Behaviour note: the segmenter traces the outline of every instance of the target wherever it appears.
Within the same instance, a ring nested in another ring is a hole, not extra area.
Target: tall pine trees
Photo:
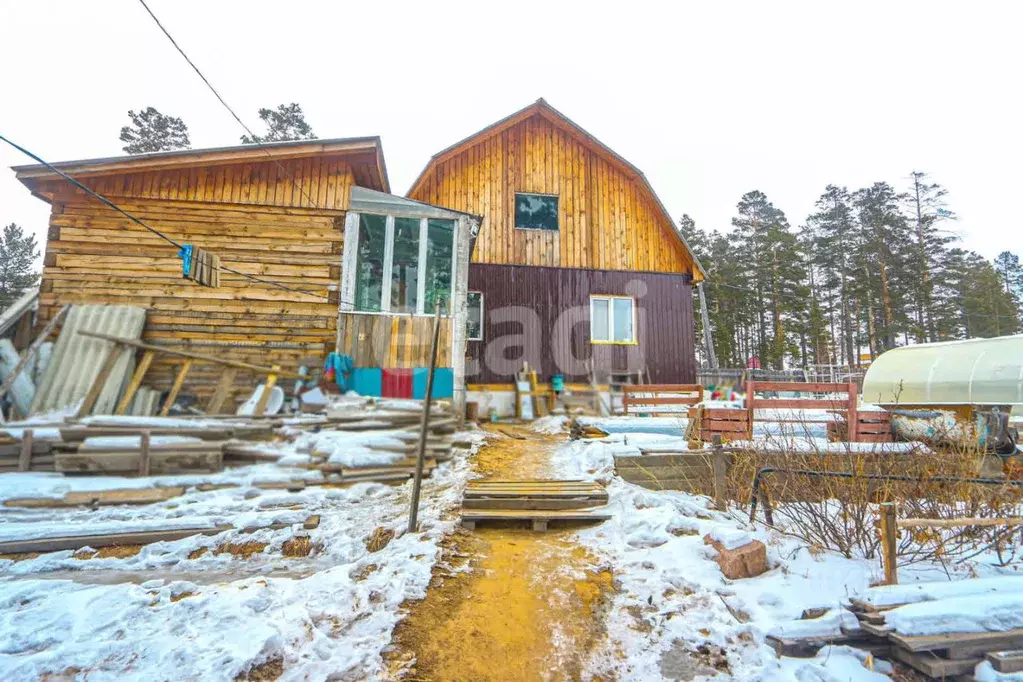
[[[0,311],[5,309],[28,289],[37,284],[39,277],[38,273],[33,272],[33,264],[39,255],[37,243],[33,234],[26,234],[22,228],[15,223],[9,223],[0,234]]]
[[[760,190],[747,193],[739,201],[730,232],[703,231],[686,215],[678,227],[708,272],[706,290],[712,337],[721,367],[760,366],[773,369],[835,365],[861,369],[863,362],[898,344],[1009,335],[1023,330],[1023,268],[1018,254],[1006,251],[992,261],[954,245],[956,239],[946,226],[957,217],[946,205],[947,191],[923,172],[912,172],[906,192],[900,192],[884,181],[854,191],[835,185],[827,186],[797,235],[783,212]]]
[[[129,109],[128,115],[132,125],[121,127],[119,139],[125,144],[122,148],[127,154],[136,154],[186,149],[191,146],[187,127],[182,119],[163,114],[152,106],[138,112]]]

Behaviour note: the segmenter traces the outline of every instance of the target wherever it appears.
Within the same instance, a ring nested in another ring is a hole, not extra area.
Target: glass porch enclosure
[[[354,390],[360,394],[393,397],[424,397],[434,313],[439,305],[442,317],[438,353],[438,372],[435,378],[434,397],[450,397],[454,388],[455,367],[452,358],[464,358],[466,291],[469,249],[479,222],[466,214],[355,186],[346,218],[342,260],[338,352],[350,356],[356,369],[353,375]]]

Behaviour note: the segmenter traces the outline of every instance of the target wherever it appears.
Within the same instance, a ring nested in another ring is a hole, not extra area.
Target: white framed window
[[[472,341],[483,341],[483,321],[484,299],[483,293],[478,291],[469,291],[467,294],[467,340]]]
[[[456,221],[452,219],[409,217],[369,213],[357,213],[349,225],[358,232],[350,243],[354,244],[352,300],[351,309],[358,312],[385,312],[401,314],[432,314],[438,302],[443,313],[448,312],[455,281],[455,241]]]
[[[592,295],[590,299],[590,314],[591,344],[637,344],[635,299],[631,297],[608,295]]]

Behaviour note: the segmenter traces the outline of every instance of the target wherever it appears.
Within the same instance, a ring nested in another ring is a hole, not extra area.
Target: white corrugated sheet
[[[32,405],[32,413],[54,410],[76,405],[85,397],[113,346],[110,342],[79,335],[78,331],[88,331],[136,340],[140,338],[145,324],[146,310],[140,307],[111,305],[75,305],[69,312],[53,349],[50,362],[38,385]],[[111,414],[134,365],[134,350],[123,349],[92,411],[96,414]]]
[[[30,311],[35,307],[39,294],[39,289],[35,288],[26,292],[0,313],[0,335],[4,334],[20,320],[23,315]]]

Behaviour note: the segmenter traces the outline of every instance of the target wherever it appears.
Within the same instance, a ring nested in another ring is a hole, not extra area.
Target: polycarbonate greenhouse
[[[1023,405],[1023,335],[915,345],[896,348],[881,354],[870,366],[864,378],[862,395],[865,403],[912,406],[921,405]]]

